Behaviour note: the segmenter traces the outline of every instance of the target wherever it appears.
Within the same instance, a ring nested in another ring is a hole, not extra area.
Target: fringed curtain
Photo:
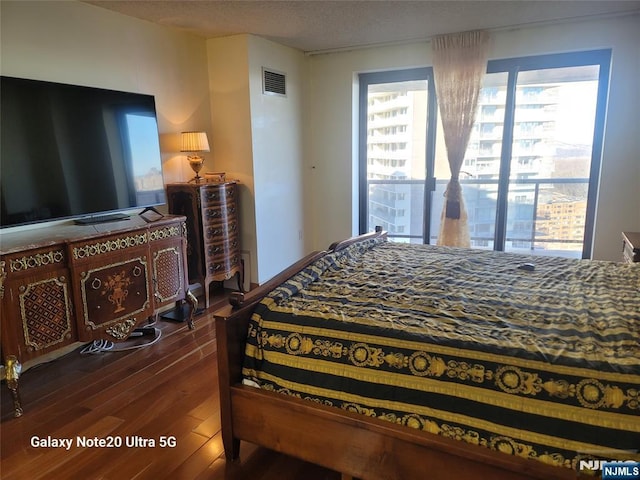
[[[435,37],[432,42],[434,78],[436,91],[451,174],[445,193],[446,202],[442,212],[440,229],[437,244],[464,247],[470,247],[470,238],[467,220],[467,214],[464,204],[459,175],[477,110],[478,98],[487,64],[489,34],[484,31],[473,31]]]

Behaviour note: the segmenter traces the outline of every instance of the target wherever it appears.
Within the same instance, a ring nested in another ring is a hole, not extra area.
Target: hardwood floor
[[[81,348],[53,361],[30,369],[22,374],[20,384],[24,415],[13,419],[12,403],[6,385],[2,384],[1,405],[2,421],[0,435],[1,454],[0,477],[5,480],[16,479],[184,479],[329,480],[340,479],[340,474],[243,442],[239,463],[227,463],[224,458],[220,430],[215,330],[211,313],[227,300],[219,295],[208,311],[196,318],[196,330],[188,330],[186,324],[161,320],[154,326],[162,331],[162,337],[154,344],[141,349],[86,355],[80,354]],[[39,447],[31,445],[36,437],[40,439],[71,439],[71,448]],[[96,439],[123,444],[113,447],[87,446]],[[86,446],[77,444],[84,439]],[[167,446],[160,445],[162,438]]]

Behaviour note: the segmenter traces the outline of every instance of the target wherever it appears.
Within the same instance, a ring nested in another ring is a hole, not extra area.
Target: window
[[[490,61],[481,91],[476,121],[464,160],[461,176],[473,247],[528,253],[590,258],[591,249],[611,50],[594,51]],[[432,69],[425,68],[360,75],[360,133],[361,171],[360,186],[361,232],[369,231],[386,221],[395,225],[395,234],[389,236],[400,241],[435,243],[443,204],[443,192],[450,175],[444,141],[438,121]],[[379,202],[386,202],[394,218],[382,218],[372,214]],[[376,163],[369,158],[375,154]]]

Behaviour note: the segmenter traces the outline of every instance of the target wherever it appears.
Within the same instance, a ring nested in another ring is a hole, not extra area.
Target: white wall
[[[259,284],[269,279],[304,255],[304,200],[302,167],[303,161],[303,140],[302,136],[304,117],[302,102],[303,68],[305,57],[301,52],[255,36],[250,36],[250,51],[249,72],[251,99],[252,142],[256,195],[256,225]],[[267,95],[263,93],[262,67],[286,74],[286,97]]]
[[[306,123],[305,205],[305,230],[310,240],[306,245],[308,251],[326,249],[332,242],[357,234],[358,192],[357,163],[358,159],[357,134],[358,91],[356,87],[357,73],[424,66],[429,62],[429,44],[423,43],[397,47],[379,47],[310,57],[308,94],[309,116]]]
[[[621,231],[640,231],[640,137],[637,132],[640,121],[640,94],[638,90],[640,75],[640,18],[636,15],[557,25],[551,25],[494,32],[491,59],[604,48],[613,48],[609,101],[605,131],[600,189],[596,215],[594,258],[621,260]],[[357,118],[353,113],[357,100],[356,75],[360,72],[431,65],[430,43],[424,42],[410,45],[365,49],[310,57],[309,112],[306,175],[306,232],[313,240],[307,245],[308,249],[324,249],[332,242],[355,233],[357,209],[352,206],[357,193],[357,170],[352,168],[357,159],[357,150],[354,146]]]
[[[249,260],[245,265],[245,274],[255,283],[258,277],[256,225],[256,217],[254,204],[255,192],[251,122],[251,111],[249,81],[248,35],[237,35],[207,41],[209,86],[212,123],[211,153],[215,170],[225,172],[227,179],[239,180],[240,232],[241,248],[245,257]]]
[[[0,41],[0,72],[5,75],[150,94],[155,95],[165,183],[188,180],[194,175],[183,154],[179,153],[179,131],[194,129],[210,131],[211,124],[208,91],[206,45],[204,39],[75,1],[30,1],[26,2],[2,1],[0,5],[1,20]],[[205,153],[206,164],[211,161]]]
[[[247,251],[251,259],[251,279],[261,284],[304,255],[303,239],[302,144],[302,94],[304,57],[301,52],[252,35],[238,35],[208,40],[211,107],[213,121],[214,165],[228,173],[227,177],[241,180],[240,214],[242,225],[242,248]],[[286,97],[262,94],[262,67],[285,73],[287,92]]]

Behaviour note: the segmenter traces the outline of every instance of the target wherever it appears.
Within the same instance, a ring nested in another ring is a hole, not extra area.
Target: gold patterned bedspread
[[[369,241],[326,256],[272,292],[256,307],[250,327],[243,371],[246,383],[345,409],[547,463],[578,469],[581,460],[596,459],[640,460],[640,268],[636,265],[546,257],[529,257],[499,252]],[[535,271],[520,270],[516,267],[524,261],[535,261]]]

